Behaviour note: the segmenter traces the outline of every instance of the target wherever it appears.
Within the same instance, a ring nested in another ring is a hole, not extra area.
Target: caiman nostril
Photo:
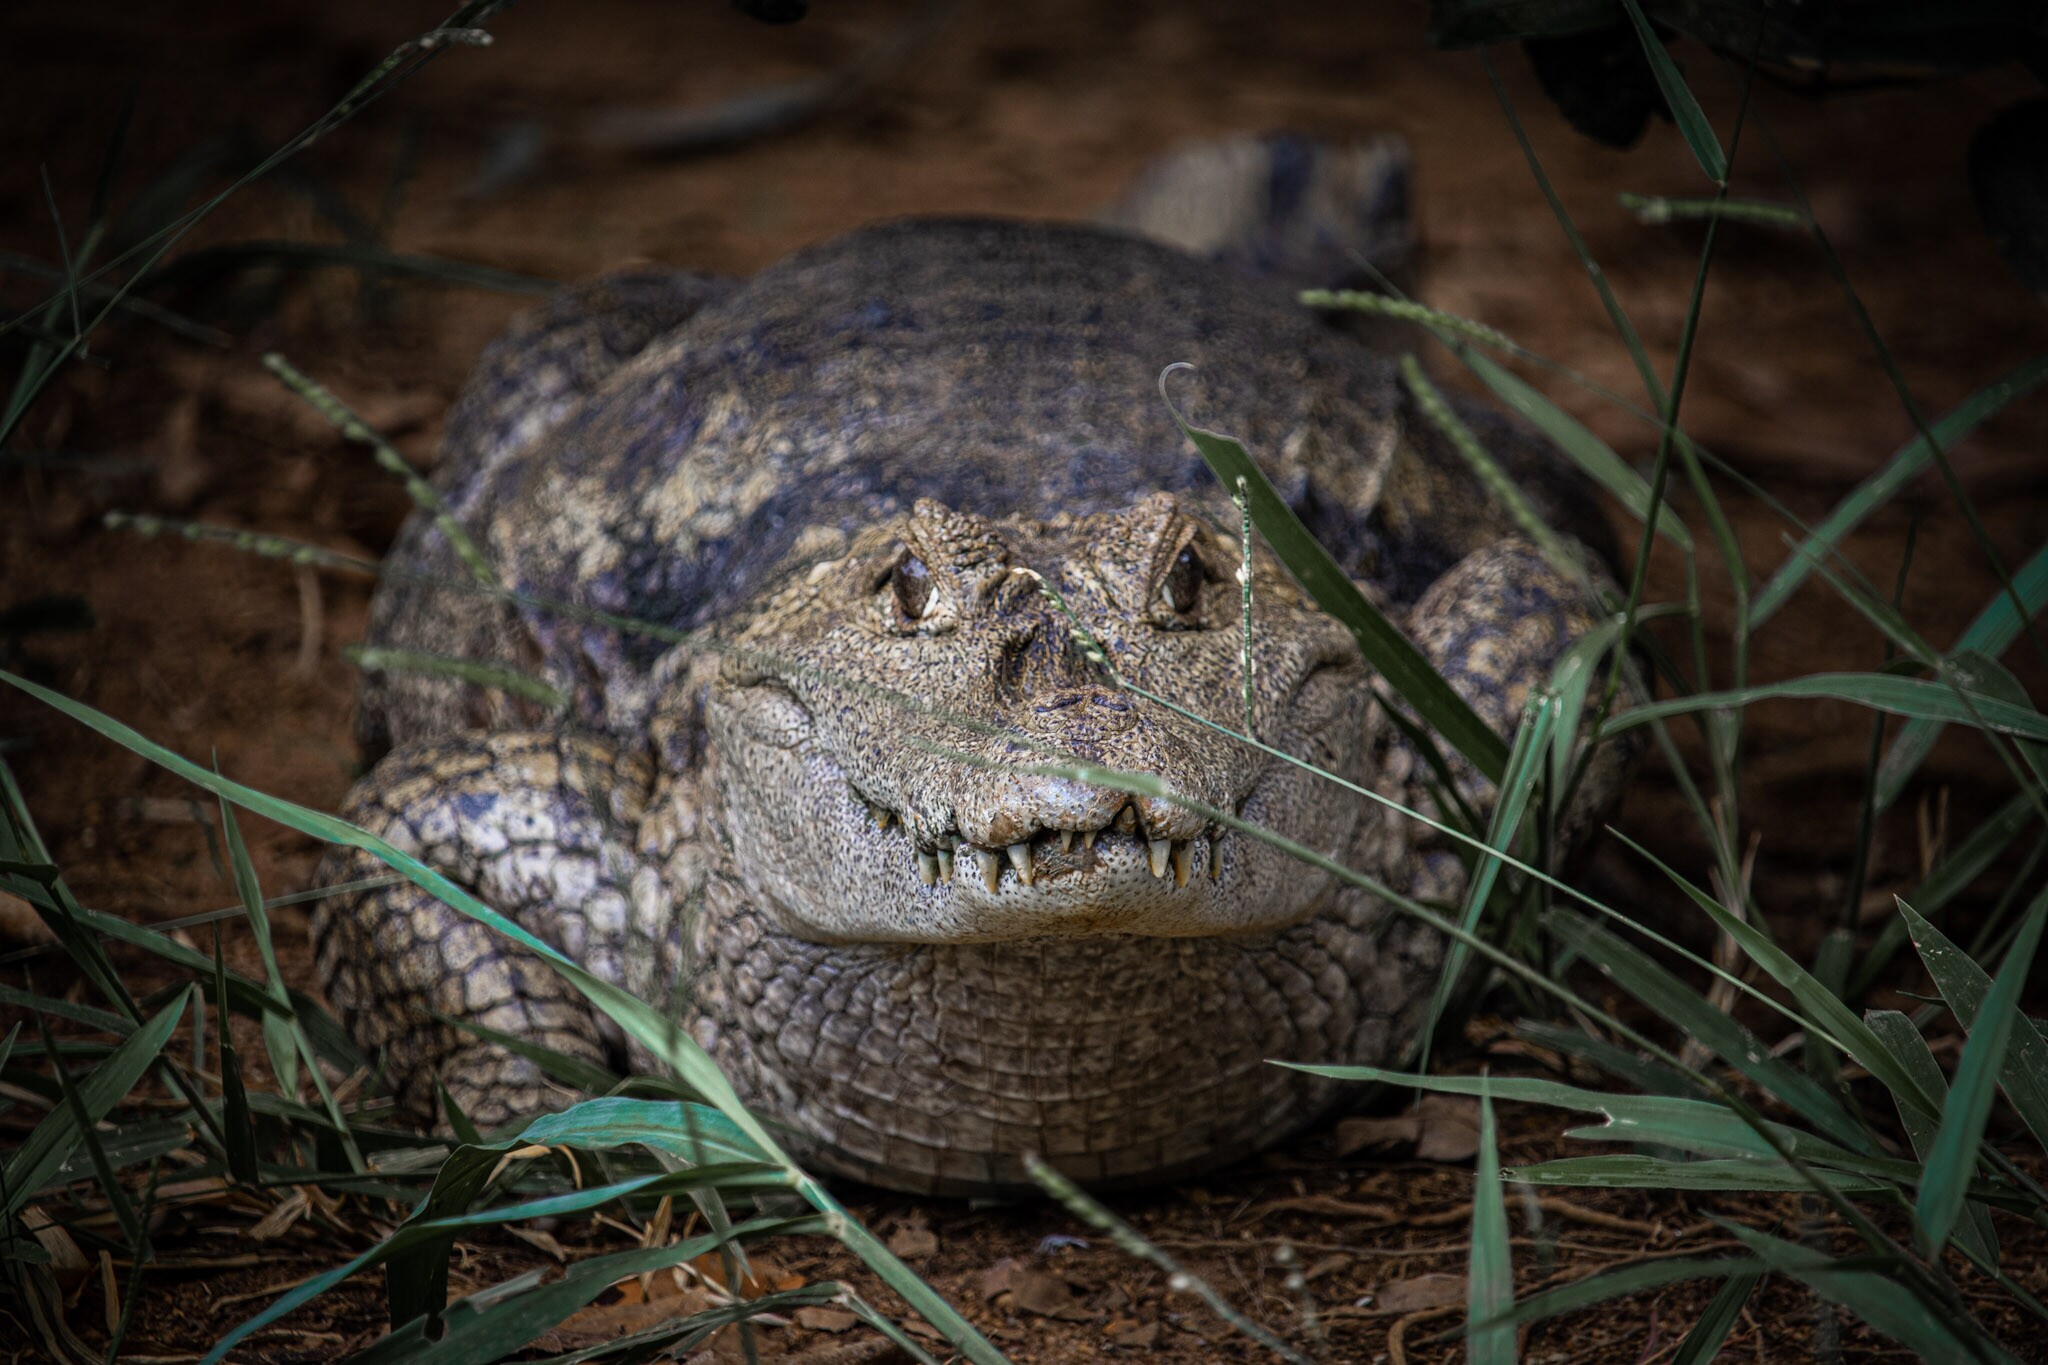
[[[1081,688],[1060,691],[1038,698],[1033,705],[1034,712],[1042,715],[1064,711],[1083,706],[1099,708],[1123,713],[1131,709],[1129,699],[1115,692],[1097,688]]]
[[[1081,743],[1121,733],[1136,724],[1139,718],[1137,709],[1129,698],[1112,690],[1096,687],[1076,687],[1043,693],[1032,699],[1025,723],[1034,732],[1058,740]]]

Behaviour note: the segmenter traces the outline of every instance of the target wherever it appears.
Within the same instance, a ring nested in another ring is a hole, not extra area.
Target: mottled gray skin
[[[1316,1117],[1334,1090],[1266,1059],[1376,1064],[1411,1036],[1441,953],[1438,939],[1365,893],[1215,821],[1203,809],[1238,814],[1424,899],[1455,900],[1465,873],[1430,831],[1112,685],[1042,588],[1049,584],[1126,680],[1231,727],[1243,724],[1235,513],[1158,398],[1162,365],[1193,361],[1173,392],[1190,420],[1238,434],[1307,523],[1493,725],[1509,731],[1529,689],[1590,622],[1587,605],[1512,530],[1405,395],[1390,365],[1294,307],[1284,292],[1150,242],[1101,230],[994,222],[909,222],[868,229],[802,252],[743,285],[651,274],[573,291],[492,349],[457,407],[436,482],[506,584],[522,594],[706,633],[716,650],[695,649],[400,578],[379,591],[372,642],[512,664],[543,676],[570,699],[565,716],[439,679],[393,674],[365,692],[364,737],[390,749],[343,812],[428,860],[600,974],[673,1009],[749,1100],[820,1167],[909,1190],[970,1193],[1018,1185],[1025,1152],[1090,1182],[1169,1178],[1253,1151]],[[527,1062],[433,1021],[449,1014],[604,1062],[621,1043],[547,967],[406,885],[326,901],[315,930],[330,998],[415,1111],[430,1112],[434,1076],[485,1125],[564,1101]],[[1346,633],[1315,612],[1262,550],[1254,579],[1252,728],[1262,741],[1426,810],[1419,763],[1371,699],[1372,677]],[[1464,414],[1560,525],[1599,535],[1585,493],[1509,425],[1476,408]],[[1028,770],[1050,754],[1155,776],[1187,805]],[[416,516],[392,559],[457,582],[465,575],[439,531]],[[324,867],[333,882],[376,870],[353,852]],[[1619,780],[1611,763],[1587,786],[1598,806]]]

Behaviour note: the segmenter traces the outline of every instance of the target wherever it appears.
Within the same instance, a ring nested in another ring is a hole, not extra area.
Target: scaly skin
[[[1244,724],[1235,516],[1157,400],[1158,367],[1191,359],[1190,419],[1238,432],[1297,510],[1485,717],[1505,733],[1558,654],[1591,625],[1587,603],[1520,540],[1406,398],[1388,365],[1262,288],[1159,246],[1101,231],[991,223],[915,223],[875,228],[805,252],[742,286],[643,275],[625,292],[598,285],[498,347],[457,408],[437,482],[505,581],[519,592],[706,632],[699,650],[401,581],[378,597],[374,640],[537,670],[571,700],[561,719],[441,680],[393,676],[366,698],[365,735],[397,746],[353,792],[344,814],[411,849],[598,973],[674,1010],[748,1098],[823,1168],[915,1191],[976,1192],[1017,1186],[1028,1151],[1090,1182],[1167,1178],[1259,1149],[1327,1108],[1331,1086],[1265,1061],[1379,1063],[1412,1036],[1442,945],[1370,895],[1213,821],[1202,808],[1243,816],[1423,899],[1455,901],[1465,877],[1450,848],[1423,828],[1112,685],[1076,636],[1100,643],[1120,676],[1225,726]],[[315,919],[323,973],[344,1020],[424,1114],[435,1074],[478,1121],[495,1124],[554,1102],[530,1064],[432,1020],[438,1011],[599,1060],[621,1048],[543,967],[407,885],[329,900]],[[1263,741],[1412,806],[1432,809],[1420,763],[1379,709],[1356,648],[1261,550],[1255,558],[1250,728]],[[1585,491],[1515,430],[1475,407],[1465,415],[1557,521],[1591,528]],[[1037,769],[1061,758],[1153,775],[1184,801],[1127,795]],[[440,533],[416,519],[394,555],[454,576]],[[1621,756],[1597,764],[1578,822],[1619,788]],[[333,882],[376,871],[352,852],[325,866]],[[521,346],[548,382],[526,391]]]

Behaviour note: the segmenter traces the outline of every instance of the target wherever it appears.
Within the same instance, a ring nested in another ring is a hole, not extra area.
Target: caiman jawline
[[[1060,865],[1041,867],[1042,860],[1063,863],[1072,856],[1077,838],[1085,855],[1101,840],[1126,840],[1136,845],[1153,877],[1163,880],[1170,875],[1178,889],[1189,885],[1197,839],[1149,838],[1134,803],[1126,801],[1104,825],[1084,830],[1037,828],[1026,838],[1002,847],[986,847],[967,841],[953,828],[933,834],[912,830],[900,813],[849,788],[851,795],[879,831],[900,828],[925,886],[952,881],[957,861],[970,860],[990,894],[998,891],[1007,869],[1026,888],[1042,879],[1081,870]],[[1205,843],[1208,875],[1213,880],[1221,879],[1223,828],[1212,825],[1199,842]]]

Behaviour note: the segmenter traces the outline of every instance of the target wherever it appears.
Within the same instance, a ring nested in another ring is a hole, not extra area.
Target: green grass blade
[[[1479,50],[1480,62],[1531,175],[1590,282],[1633,363],[1651,403],[1661,411],[1666,401],[1665,392],[1638,332],[1615,295],[1606,272],[1598,264],[1561,199],[1534,148],[1513,101],[1485,46]]]
[[[230,1175],[241,1184],[255,1184],[259,1178],[257,1143],[237,1048],[232,1040],[227,995],[227,977],[220,937],[216,931],[214,938],[215,959],[214,990],[215,1007],[219,1022],[219,1067],[222,1084],[222,1125],[225,1136],[225,1152]]]
[[[1933,462],[1933,449],[1925,438],[1918,435],[1894,453],[1884,466],[1849,494],[1806,537],[1756,597],[1749,622],[1753,631],[1773,615],[1810,574],[1812,564],[1830,555],[1853,529]],[[1975,431],[1981,424],[2048,378],[2048,354],[2033,358],[1984,387],[1934,424],[1931,431],[1942,449],[1951,449]],[[2000,593],[2006,615],[2011,615],[2011,598]]]
[[[439,492],[381,434],[372,428],[333,392],[293,366],[285,356],[272,351],[263,356],[263,363],[284,385],[335,426],[345,439],[368,447],[381,467],[401,480],[416,507],[426,513],[467,568],[475,582],[486,589],[500,586],[494,569],[469,534],[448,509]]]
[[[1811,675],[1782,682],[1642,704],[1612,718],[1606,725],[1607,733],[1617,733],[1668,718],[1706,710],[1743,708],[1762,701],[1782,699],[1820,699],[1844,701],[1897,715],[1959,721],[2037,741],[2048,741],[2048,719],[2036,710],[1991,696],[1942,683],[1878,673],[1832,673]]]
[[[0,1005],[28,1010],[37,1015],[66,1019],[118,1037],[126,1037],[134,1031],[135,1025],[126,1017],[93,1007],[0,985]]]
[[[100,1135],[104,1154],[109,1168],[118,1171],[179,1151],[189,1151],[193,1146],[190,1118],[180,1117],[157,1120],[135,1120]],[[95,1173],[92,1162],[81,1148],[75,1151],[48,1175],[40,1189],[31,1193],[39,1196]]]
[[[532,1146],[601,1150],[635,1142],[668,1154],[689,1165],[771,1165],[769,1156],[722,1115],[698,1105],[609,1098],[587,1101],[560,1112],[542,1116],[525,1125],[517,1135],[491,1141],[463,1140],[437,1172],[432,1188],[408,1222],[443,1222],[466,1213],[507,1151]],[[448,1255],[455,1239],[452,1230],[393,1255],[388,1294],[392,1327],[441,1311],[446,1301]]]
[[[1924,916],[1934,916],[1986,871],[2036,817],[2028,794],[2019,793],[1975,829],[1932,870],[1908,899]],[[1858,999],[1865,995],[1907,937],[1907,921],[1901,917],[1887,919],[1848,986],[1848,998]]]
[[[2021,618],[2013,606],[2016,595],[2031,616],[2048,606],[2048,546],[2044,546],[2014,574],[2012,594],[2002,591],[1994,595],[1955,642],[1952,653],[1971,651],[1997,659],[2013,642],[2021,632]],[[1943,722],[1930,719],[1909,720],[1894,739],[1879,769],[1876,792],[1877,809],[1884,810],[1891,806],[1933,746],[1943,727]]]
[[[10,873],[0,874],[0,888],[14,893],[32,906],[71,960],[96,990],[134,1023],[140,1023],[142,1015],[103,946],[82,924],[85,914],[60,876],[46,880]],[[0,857],[12,863],[51,866],[50,853],[38,834],[12,770],[0,756],[0,792],[5,798],[4,810],[0,810]]]
[[[1951,662],[1932,649],[1892,606],[1828,566],[1819,564],[1815,566],[1839,595],[1879,628],[1892,643],[1918,664],[1935,672],[1941,684],[1949,690],[1963,719],[1990,738],[2008,731],[2004,725],[1990,718],[1994,710],[2005,718],[2014,713],[2038,716],[2026,694],[1998,664],[1984,670],[1981,656],[1968,656],[1968,661]],[[2048,823],[2048,793],[2042,789],[2043,757],[2038,747],[2021,746],[2021,758],[2015,758],[2005,745],[1993,742],[1991,747],[2042,820]],[[2021,738],[2038,742],[2040,736],[2027,727],[2018,732]],[[2024,767],[2035,770],[2031,781]],[[2048,643],[2043,644],[2044,657],[2048,657]],[[2008,592],[2014,591],[2009,580],[2005,580]]]
[[[1616,196],[1619,205],[1646,225],[1659,226],[1675,222],[1717,218],[1803,231],[1809,226],[1809,217],[1795,206],[1775,201],[1737,197],[1710,198],[1686,197],[1679,198],[1624,192]]]
[[[805,1306],[834,1306],[843,1307],[893,1340],[906,1358],[924,1365],[939,1363],[842,1282],[826,1281],[726,1304],[578,1350],[530,1361],[529,1365],[584,1365],[588,1362],[615,1358],[626,1363],[658,1359],[694,1360],[721,1359],[721,1356],[689,1353],[720,1327],[765,1313],[779,1313]],[[649,1354],[665,1347],[666,1356]],[[350,1365],[365,1365],[360,1357]]]
[[[1674,1024],[1846,1147],[1867,1153],[1872,1149],[1869,1134],[1837,1098],[1804,1073],[1773,1054],[1761,1040],[1631,944],[1574,912],[1560,910],[1551,916],[1546,927],[1656,1015]]]
[[[1974,650],[1995,657],[2001,656],[2023,631],[2024,623],[2011,594],[1999,593],[1987,602],[1956,642],[1954,648],[1958,650]],[[2048,546],[2043,546],[2015,575],[2014,583],[2022,606],[2030,616],[2037,614],[2048,602]]]
[[[1891,604],[1828,565],[1815,561],[1814,566],[1841,597],[1860,612],[1912,661],[1937,673],[1940,684],[1951,692],[1960,718],[1987,735],[2006,732],[2006,726],[1989,718],[1994,709],[2005,718],[2014,713],[2037,716],[2024,692],[1995,662],[1988,671],[1982,668],[1980,655],[1970,659],[1979,666],[1974,674],[1964,662],[1952,662],[1933,649]],[[2036,780],[2030,781],[2020,762],[2003,745],[1993,743],[1993,750],[2044,821],[2048,821],[2048,794],[2044,794],[2039,776],[2044,766],[2040,753],[2024,751],[2026,763],[2035,769]],[[2017,593],[1994,552],[1987,551],[2009,595]],[[2040,736],[2027,727],[2018,732],[2021,737],[2038,741]],[[2042,644],[2044,657],[2048,657],[2048,643]]]
[[[1719,187],[1726,184],[1728,172],[1727,161],[1710,124],[1661,41],[1651,27],[1637,0],[1622,0],[1635,28],[1657,84],[1685,140],[1707,178]]]
[[[1532,386],[1478,350],[1438,328],[1436,336],[1511,410],[1539,429],[1578,468],[1619,501],[1640,522],[1651,514],[1651,491],[1647,481],[1616,454],[1610,446]],[[1691,533],[1674,511],[1667,505],[1656,508],[1656,531],[1689,555],[1694,548]]]
[[[1517,730],[1486,837],[1486,848],[1493,853],[1510,852],[1547,766],[1552,732],[1560,708],[1554,699],[1541,693],[1531,696]],[[1442,965],[1422,1027],[1414,1045],[1425,1066],[1432,1038],[1464,971],[1469,952],[1464,943],[1454,940]],[[1496,884],[1502,864],[1499,858],[1482,852],[1468,887],[1459,922],[1468,934],[1476,931]]]
[[[1962,1209],[1973,1176],[1999,1077],[2006,1067],[2010,1040],[2022,1031],[2039,1043],[2040,1037],[2019,1012],[2020,995],[2048,920],[2048,894],[2041,896],[2029,910],[1969,1033],[1941,1117],[1939,1133],[1925,1163],[1925,1175],[1916,1204],[1922,1250],[1931,1258],[1940,1256]]]
[[[1961,683],[1971,698],[1986,697],[2027,710],[2035,709],[2027,691],[2014,675],[1998,661],[1975,651],[1959,651],[1948,657],[1945,670],[1947,677]],[[2032,775],[2034,791],[2048,790],[2048,747],[2033,741],[2020,740],[2015,746],[2021,761]]]
[[[1439,334],[1446,332],[1476,341],[1511,354],[1525,354],[1505,333],[1477,320],[1424,305],[1414,300],[1375,291],[1308,289],[1296,294],[1297,301],[1305,307],[1318,310],[1360,312],[1424,326]]]
[[[1909,928],[1911,940],[1944,1000],[1965,1029],[1975,1032],[1994,983],[1986,972],[1907,902],[1899,899],[1898,907]],[[2009,1059],[2000,1078],[2006,1095],[2037,1142],[2048,1148],[2048,1044],[2035,1028],[2014,1029]],[[2048,891],[2037,896],[2027,911],[2029,921],[2038,920],[2048,902]]]
[[[1886,346],[1871,315],[1850,279],[1845,265],[1819,221],[1811,217],[1811,204],[1787,166],[1787,182],[1801,209],[1808,212],[1813,238],[1913,426],[1929,444],[1932,461],[1954,503],[1961,512],[1977,546],[2009,597],[2018,598],[2015,586],[1998,549],[1952,463],[1933,434],[1891,348]],[[2048,661],[2048,642],[2032,629],[2030,614],[2022,613],[2020,628],[2030,635],[2038,655]],[[1772,152],[1783,166],[1784,152],[1772,141]]]
[[[1834,564],[1802,553],[1804,560],[1833,587],[1838,595],[1862,615],[1912,661],[1927,669],[1939,668],[1942,656],[1904,617],[1896,606],[1873,589],[1857,570],[1839,558]]]
[[[1513,1365],[1517,1358],[1515,1333],[1512,1328],[1483,1326],[1514,1308],[1514,1284],[1494,1115],[1490,1096],[1482,1084],[1478,1147],[1475,1162],[1467,1294],[1468,1365]]]
[[[264,1011],[261,1020],[266,1049],[279,1089],[287,1095],[298,1095],[297,1050],[285,981],[279,968],[259,881],[232,807],[224,800],[218,801],[224,834],[235,884],[263,962],[266,981],[282,1011]],[[226,1005],[224,996],[219,1007],[225,1022]]]
[[[113,915],[79,907],[73,918],[77,928],[89,931],[79,936],[97,947],[96,938],[102,937],[145,950],[199,977],[205,977],[213,971],[210,958],[151,928],[134,924]],[[228,976],[230,999],[237,1009],[253,1014],[283,1008],[261,984],[230,970]]]
[[[369,72],[321,116],[226,187],[80,279],[65,278],[65,291],[42,309],[32,309],[0,323],[0,336],[37,311],[55,319],[57,303],[80,287],[92,284],[120,267],[133,265],[93,317],[75,328],[70,342],[54,355],[39,347],[32,349],[0,418],[0,446],[8,443],[20,419],[65,359],[69,358],[137,286],[138,282],[197,224],[242,189],[274,173],[302,149],[349,119],[381,92],[459,42],[476,42],[477,26],[508,0],[468,0],[442,26],[405,43]]]
[[[360,1148],[315,1052],[283,971],[276,962],[276,947],[270,938],[270,915],[235,811],[223,796],[217,796],[221,810],[221,826],[227,838],[227,856],[258,953],[271,996],[257,1016],[262,1022],[262,1041],[280,1092],[294,1100],[299,1094],[299,1060],[305,1060],[305,1071],[328,1114],[329,1130],[352,1171],[366,1171]],[[231,1071],[224,1061],[220,1080],[236,1094],[243,1091],[239,1057]],[[221,1042],[227,1042],[227,1000],[221,1000]],[[219,929],[215,929],[215,968],[219,969]],[[231,1108],[220,1117],[224,1124],[232,1124]],[[229,1131],[228,1142],[241,1141]],[[241,1104],[249,1103],[245,1092]]]
[[[1703,1092],[1692,1079],[1676,1068],[1570,1026],[1525,1019],[1516,1023],[1515,1033],[1541,1046],[1581,1059],[1644,1092],[1655,1095],[1698,1099]]]
[[[1813,1177],[1774,1160],[1719,1158],[1686,1161],[1631,1154],[1556,1159],[1507,1170],[1507,1176],[1516,1182],[1566,1187],[1706,1191],[1710,1192],[1811,1191]],[[1833,1170],[1821,1170],[1814,1173],[1839,1192],[1850,1194],[1895,1194],[1899,1186],[1880,1177]]]
[[[1552,568],[1573,581],[1588,581],[1586,567],[1576,552],[1541,517],[1511,474],[1498,462],[1428,378],[1413,353],[1405,353],[1398,362],[1401,378],[1419,412],[1442,434],[1478,480],[1488,498],[1505,508],[1522,536],[1529,540]]]
[[[695,1173],[685,1172],[643,1177],[587,1191],[499,1207],[465,1215],[422,1222],[409,1222],[381,1243],[344,1264],[298,1284],[217,1341],[203,1359],[202,1365],[219,1365],[239,1343],[357,1273],[387,1263],[394,1255],[429,1239],[472,1229],[589,1210],[624,1195],[687,1187]],[[757,1219],[733,1228],[733,1236],[744,1237],[816,1228],[812,1218]],[[696,1239],[695,1255],[715,1249],[723,1239],[712,1232]]]
[[[481,1145],[483,1137],[469,1116],[437,1077],[434,1087],[435,1098],[443,1118],[457,1142],[465,1146]]]
[[[96,1124],[127,1094],[163,1052],[197,987],[181,991],[173,1002],[139,1028],[77,1085],[78,1108],[61,1107],[46,1115],[6,1162],[4,1177],[4,1218],[12,1219],[84,1138],[78,1113],[85,1123]]]
[[[422,1323],[388,1337],[350,1360],[350,1365],[473,1365],[505,1359],[622,1280],[679,1265],[707,1253],[698,1243],[711,1239],[715,1251],[734,1245],[715,1231],[687,1242],[613,1253],[575,1262],[558,1278],[509,1295],[488,1290],[455,1303],[437,1324],[441,1335],[428,1339]],[[702,1339],[722,1326],[759,1316],[832,1302],[840,1291],[829,1284],[768,1294],[706,1310],[663,1326],[677,1352]],[[794,1234],[798,1228],[784,1228],[784,1234]]]
[[[1901,1279],[1880,1269],[1863,1268],[1868,1262],[1846,1263],[1826,1254],[1726,1220],[1719,1220],[1726,1231],[1746,1245],[1770,1269],[1805,1283],[1822,1297],[1849,1309],[1877,1330],[1900,1341],[1930,1361],[1955,1362],[1970,1360],[2005,1363],[2014,1359],[1982,1333],[1965,1311],[1946,1306],[1940,1313],[1911,1292],[1902,1292]]]
[[[58,1059],[53,1059],[53,1074],[61,1090],[64,1110],[70,1114],[94,1175],[130,1246],[139,1249],[145,1242],[145,1230],[116,1175],[97,1128],[97,1118],[88,1116],[83,1098],[67,1067]],[[48,1048],[52,1042],[47,1020],[38,1020],[44,1043]]]
[[[1424,726],[1406,714],[1394,698],[1378,688],[1374,688],[1374,699],[1385,717],[1428,766],[1433,782],[1430,788],[1438,802],[1447,824],[1469,832],[1479,830],[1484,823],[1462,792],[1436,737]]]
[[[1578,1132],[1592,1139],[1647,1143],[1684,1150],[1769,1159],[1776,1155],[1766,1141],[1732,1111],[1716,1102],[1659,1096],[1635,1095],[1591,1090],[1535,1077],[1490,1077],[1484,1089],[1492,1099],[1538,1104],[1603,1115],[1606,1126]],[[1434,1092],[1478,1097],[1482,1090],[1480,1078],[1465,1076],[1430,1076],[1368,1067],[1281,1063],[1291,1068],[1346,1081],[1378,1083]],[[1781,1140],[1803,1136],[1772,1124],[1771,1132]],[[1848,1158],[1851,1154],[1823,1145],[1824,1149]]]
[[[1760,1272],[1753,1270],[1729,1274],[1693,1327],[1682,1341],[1672,1360],[1672,1365],[1709,1365],[1717,1356],[1729,1332],[1762,1276]]]
[[[593,1096],[604,1096],[618,1087],[622,1079],[596,1063],[551,1049],[527,1039],[486,1027],[471,1020],[436,1014],[435,1018],[444,1024],[495,1044],[533,1062],[550,1078]]]
[[[1733,914],[1626,836],[1616,833],[1619,838],[1664,873],[1727,934],[1736,940],[1742,951],[1789,991],[1802,1010],[1854,1059],[1904,1102],[1929,1114],[1939,1113],[1938,1103],[1919,1089],[1910,1073],[1846,1005],[1755,926]]]
[[[450,678],[536,703],[552,712],[564,711],[568,702],[562,693],[539,677],[514,669],[480,661],[418,651],[359,645],[344,648],[344,657],[365,672]]]
[[[1853,932],[1839,925],[1823,934],[1816,948],[1810,973],[1821,988],[1841,999],[1847,999],[1846,982],[1855,947]],[[1810,1033],[1801,1048],[1807,1073],[1829,1090],[1839,1093],[1844,1089],[1838,1052],[1824,1036]]]
[[[1757,1262],[1746,1258],[1676,1258],[1655,1260],[1589,1275],[1552,1289],[1545,1290],[1522,1299],[1509,1312],[1487,1322],[1484,1326],[1509,1328],[1554,1317],[1580,1312],[1608,1301],[1691,1279],[1754,1275]]]
[[[1622,620],[1618,616],[1599,621],[1567,649],[1552,668],[1548,691],[1557,706],[1549,750],[1549,791],[1550,817],[1553,824],[1562,819],[1574,796],[1571,778],[1575,757],[1582,753],[1580,731],[1588,696],[1596,681],[1599,662],[1614,646],[1621,634]]]
[[[1172,417],[1196,447],[1224,489],[1247,488],[1254,523],[1317,606],[1351,630],[1368,662],[1418,714],[1489,780],[1498,783],[1506,767],[1507,745],[1448,684],[1420,652],[1358,589],[1284,502],[1238,441],[1228,436],[1188,424],[1166,395],[1166,378],[1186,365],[1173,365],[1160,374],[1160,393]]]
[[[1946,1102],[1950,1090],[1926,1041],[1907,1016],[1891,1009],[1866,1011],[1866,1020],[1915,1074],[1928,1093]],[[1966,1204],[1963,1219],[1955,1228],[1955,1239],[1985,1265],[1994,1267],[1998,1264],[1997,1242],[1987,1210],[1981,1204]],[[1897,1111],[1916,1157],[1925,1163],[1933,1149],[1940,1125],[1934,1120],[1902,1106]]]

